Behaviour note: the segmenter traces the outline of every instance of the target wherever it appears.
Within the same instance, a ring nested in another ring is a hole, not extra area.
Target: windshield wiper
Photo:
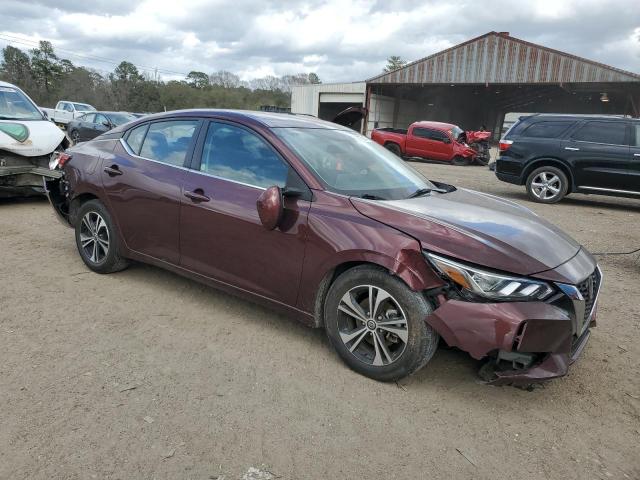
[[[360,198],[372,200],[386,200],[388,199],[375,195],[366,193],[361,195],[360,194]]]
[[[437,188],[422,188],[417,190],[409,196],[407,198],[409,199],[423,196],[428,194],[432,192],[433,191],[440,193],[447,193],[447,191],[443,189]]]
[[[428,188],[420,188],[406,198],[410,199],[426,195],[430,193],[434,189]]]

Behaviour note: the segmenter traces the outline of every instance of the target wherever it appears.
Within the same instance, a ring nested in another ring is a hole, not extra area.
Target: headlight
[[[425,255],[440,273],[468,292],[490,299],[519,301],[534,300],[542,300],[550,296],[553,292],[552,287],[545,282],[519,277],[505,276],[485,271],[456,262],[427,252]]]

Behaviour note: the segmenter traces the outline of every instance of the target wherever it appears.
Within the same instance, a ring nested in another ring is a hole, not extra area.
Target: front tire
[[[470,160],[467,158],[458,155],[453,158],[451,163],[456,166],[467,166],[470,164]]]
[[[438,345],[439,335],[424,321],[433,309],[427,300],[418,292],[411,291],[401,280],[381,268],[367,265],[350,269],[335,280],[328,293],[325,303],[324,316],[325,328],[330,341],[339,355],[350,368],[361,374],[380,381],[394,381],[412,374],[424,366],[434,355]]]
[[[80,136],[78,131],[74,129],[70,133],[70,137],[73,142],[74,145],[78,144],[80,141]]]
[[[530,199],[536,202],[549,204],[553,204],[559,202],[567,194],[569,185],[566,174],[561,170],[555,167],[549,166],[544,166],[534,170],[527,178],[526,185],[527,192]]]
[[[82,259],[89,269],[97,273],[105,274],[122,270],[128,266],[128,261],[119,254],[118,241],[115,226],[108,211],[99,200],[90,200],[81,206],[76,217],[75,234],[77,248]]]

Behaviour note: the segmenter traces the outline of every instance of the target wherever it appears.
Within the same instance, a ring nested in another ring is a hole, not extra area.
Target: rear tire
[[[356,372],[379,381],[394,381],[412,374],[424,366],[434,356],[440,336],[424,321],[434,309],[421,293],[412,291],[401,280],[379,267],[364,265],[349,270],[336,279],[330,288],[325,302],[324,315],[325,328],[331,343],[344,362]]]
[[[75,235],[77,248],[82,259],[89,269],[97,273],[103,274],[116,272],[125,269],[130,262],[120,255],[116,229],[108,211],[99,200],[91,200],[81,205],[76,216]]]
[[[75,145],[80,142],[80,138],[79,133],[78,131],[74,129],[69,133],[69,135],[74,145]]]
[[[402,157],[402,152],[399,145],[398,145],[394,143],[388,143],[384,145],[385,148],[396,155],[400,157]]]
[[[558,202],[567,195],[569,184],[568,179],[565,173],[557,167],[548,166],[544,166],[534,170],[527,178],[526,185],[527,193],[530,199],[539,203],[553,204]]]

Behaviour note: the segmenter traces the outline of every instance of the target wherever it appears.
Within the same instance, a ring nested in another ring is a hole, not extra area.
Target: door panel
[[[187,169],[183,166],[190,160],[201,122],[197,120],[167,120],[152,122],[147,130],[146,126],[133,129],[116,145],[112,156],[103,160],[101,173],[108,200],[126,244],[130,249],[176,265],[179,265],[179,220],[182,185]],[[125,148],[122,144],[128,144],[130,134],[133,146]],[[139,149],[146,158],[133,154]]]
[[[563,140],[561,154],[572,166],[576,186],[612,189],[627,189],[629,180],[628,175],[630,148],[628,143],[627,124],[622,122],[589,121],[578,127],[567,140]]]
[[[417,156],[437,160],[450,160],[450,155],[451,145],[441,141],[442,133],[431,129],[416,127],[411,134],[407,136],[406,150],[409,155]]]
[[[307,217],[310,206],[309,202],[292,198],[285,199],[284,219],[281,228],[269,231],[262,226],[256,208],[256,201],[263,190],[258,188],[193,172],[187,172],[184,183],[184,192],[197,192],[209,197],[209,201],[195,201],[183,196],[180,226],[181,265],[195,272],[290,305],[295,305],[304,255]]]
[[[308,189],[294,171],[265,139],[253,131],[237,125],[223,122],[210,122],[193,162],[194,171],[187,172],[184,182],[180,226],[181,265],[190,270],[289,305],[295,305],[304,256],[307,218],[310,204],[306,196],[284,199],[284,217],[280,226],[274,230],[266,230],[259,219],[256,203],[265,188],[273,185],[294,187],[302,192]]]
[[[117,166],[122,175],[110,175],[105,172],[101,172],[111,212],[113,212],[127,247],[133,250],[177,265],[179,261],[179,243],[178,220],[182,195],[181,186],[187,170],[181,168],[129,155],[122,145],[118,142],[111,158],[106,158],[102,163],[102,168]]]

